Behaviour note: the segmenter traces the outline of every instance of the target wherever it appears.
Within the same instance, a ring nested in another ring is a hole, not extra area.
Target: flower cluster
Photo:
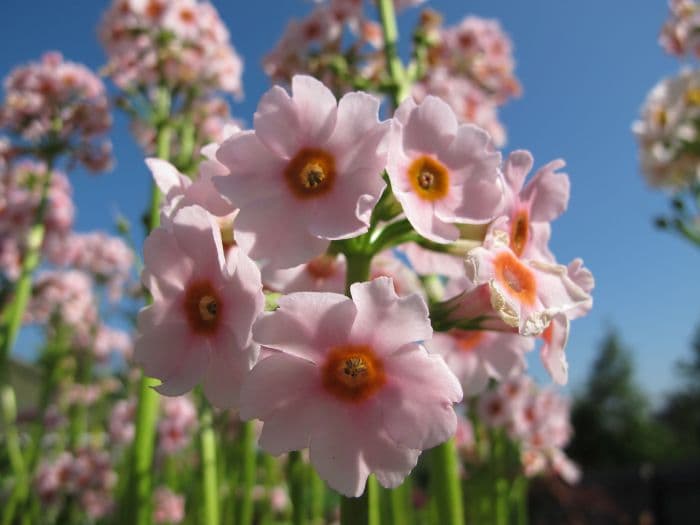
[[[183,496],[174,492],[166,487],[158,487],[153,494],[154,502],[153,521],[157,524],[166,524],[175,525],[183,521],[185,514],[185,501]]]
[[[427,95],[439,96],[453,108],[460,121],[474,123],[489,131],[495,144],[501,146],[505,141],[505,132],[498,118],[497,109],[512,97],[520,94],[520,85],[514,74],[515,63],[512,54],[512,46],[508,37],[503,31],[498,21],[471,16],[465,18],[455,26],[443,27],[436,23],[436,15],[426,11],[422,18],[423,30],[429,42],[428,61],[424,77],[413,87],[413,95],[420,101]]]
[[[48,252],[48,245],[64,237],[72,228],[75,211],[71,195],[72,189],[67,177],[59,171],[48,173],[45,163],[23,160],[4,166],[0,165],[0,270],[9,280],[14,280],[18,277],[22,258],[27,250],[28,234],[36,219],[42,199],[43,187],[48,177],[49,185],[46,192],[47,201],[43,213],[44,237],[44,251]]]
[[[49,155],[68,153],[74,161],[79,162],[92,171],[98,172],[107,169],[111,163],[111,143],[101,137],[111,127],[111,119],[106,91],[102,81],[86,67],[72,62],[65,61],[58,52],[44,54],[41,61],[16,68],[5,80],[5,99],[0,109],[0,126],[26,144],[21,147],[27,151]]]
[[[677,76],[664,79],[655,86],[648,95],[641,112],[641,119],[633,124],[633,131],[639,143],[641,169],[650,185],[673,190],[678,190],[699,182],[700,176],[698,169],[700,158],[698,150],[698,119],[700,115],[700,71],[685,69]]]
[[[579,468],[572,463],[563,451],[572,436],[569,401],[559,395],[552,389],[538,389],[530,379],[525,376],[515,376],[479,398],[478,407],[479,416],[489,427],[505,429],[509,437],[519,444],[523,469],[526,475],[533,476],[547,470],[554,472],[570,483],[576,483],[580,476]]]
[[[241,95],[241,85],[242,61],[230,43],[228,31],[211,3],[195,0],[115,0],[104,16],[98,32],[109,59],[107,71],[119,87],[128,92],[165,83],[171,90],[194,85],[205,91],[212,90]]]
[[[162,194],[161,225],[145,242],[143,280],[154,301],[140,312],[135,355],[147,373],[162,380],[157,389],[165,395],[179,396],[201,383],[205,395],[216,407],[238,407],[242,418],[263,420],[260,446],[273,455],[309,447],[311,464],[332,487],[346,495],[361,495],[370,472],[386,487],[398,486],[416,463],[421,451],[441,443],[456,431],[457,419],[453,407],[466,394],[481,392],[490,378],[505,381],[524,369],[523,353],[534,346],[534,335],[543,337],[542,356],[546,367],[559,383],[567,381],[564,349],[570,321],[591,308],[592,274],[577,260],[568,266],[558,265],[547,246],[551,222],[566,209],[570,184],[559,160],[543,166],[527,185],[524,181],[534,162],[527,151],[514,151],[503,165],[488,133],[473,124],[461,124],[450,105],[431,95],[419,103],[408,98],[388,121],[379,121],[379,100],[371,95],[352,91],[337,101],[330,90],[311,76],[293,76],[290,93],[275,86],[260,99],[252,130],[233,130],[192,181],[163,160],[147,160]],[[435,304],[430,315],[418,277],[400,260],[420,261],[427,256],[449,261],[448,300]],[[273,312],[263,312],[263,287],[281,292]],[[408,255],[397,258],[391,248],[401,245]],[[448,333],[433,335],[434,328]]]
[[[39,468],[34,483],[36,489],[42,502],[47,506],[58,502],[59,498],[68,495],[77,497],[81,505],[91,519],[98,519],[108,514],[112,510],[113,504],[112,492],[117,482],[117,476],[113,469],[110,458],[107,452],[90,447],[80,448],[75,454],[65,451],[52,461],[43,463]]]
[[[700,56],[700,6],[693,0],[669,0],[670,13],[670,17],[663,25],[659,39],[660,43],[668,53],[679,56],[686,55]]]

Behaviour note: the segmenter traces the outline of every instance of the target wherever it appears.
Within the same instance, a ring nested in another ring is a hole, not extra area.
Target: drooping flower
[[[503,181],[499,170],[500,154],[493,149],[488,134],[478,127],[468,124],[459,125],[453,112],[447,104],[435,97],[429,96],[419,106],[411,99],[404,100],[393,118],[392,141],[388,156],[387,169],[394,194],[403,207],[407,218],[418,233],[429,240],[440,243],[451,243],[459,238],[458,223],[485,223],[497,216],[501,209],[503,198]]]
[[[251,342],[251,327],[264,305],[260,275],[254,263],[239,250],[234,257],[225,258],[219,227],[213,217],[200,207],[190,206],[178,211],[169,226],[156,229],[145,241],[144,250],[145,267],[142,280],[153,296],[153,303],[139,313],[137,338],[135,344],[135,358],[149,375],[163,381],[156,389],[166,395],[177,396],[185,393],[201,382],[206,396],[214,405],[224,407],[237,406],[240,381],[257,357],[257,346]]]
[[[292,82],[292,96],[277,85],[268,91],[260,101],[254,120],[255,131],[237,133],[223,144],[217,153],[217,159],[229,169],[231,175],[214,181],[220,191],[240,208],[236,222],[237,231],[254,233],[255,237],[250,253],[251,257],[273,267],[287,268],[301,264],[324,252],[330,240],[350,238],[367,231],[373,207],[385,186],[381,178],[386,159],[384,143],[390,124],[378,121],[379,100],[375,97],[359,92],[346,94],[337,104],[332,93],[316,79],[306,76],[295,76]]]
[[[367,476],[372,472],[385,487],[396,487],[415,465],[421,450],[437,445],[455,432],[456,418],[452,405],[462,399],[462,390],[440,356],[430,354],[417,342],[430,338],[432,331],[425,302],[416,294],[398,298],[390,279],[383,277],[370,282],[354,284],[351,288],[352,299],[333,293],[300,293],[284,296],[279,301],[279,309],[262,317],[254,327],[254,339],[273,352],[256,365],[244,383],[241,399],[241,418],[260,418],[264,423],[259,445],[269,453],[276,454],[309,447],[311,463],[331,487],[345,495],[358,496],[363,492]]]

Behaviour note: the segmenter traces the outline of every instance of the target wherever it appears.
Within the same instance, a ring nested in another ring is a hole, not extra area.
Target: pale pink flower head
[[[256,234],[250,253],[251,257],[276,267],[287,268],[301,264],[324,252],[330,240],[350,238],[367,231],[372,210],[384,187],[381,174],[385,166],[386,154],[384,145],[390,124],[378,121],[379,99],[367,94],[358,92],[346,94],[338,103],[332,93],[320,81],[308,76],[295,76],[292,81],[292,96],[279,86],[274,87],[261,98],[254,120],[255,131],[239,133],[227,140],[217,152],[217,159],[230,170],[231,174],[214,182],[221,192],[239,207],[240,212],[236,220],[236,230]]]
[[[121,445],[129,444],[133,441],[135,430],[134,422],[136,410],[136,399],[130,399],[128,400],[121,400],[116,403],[112,409],[109,422],[109,433],[112,444]]]
[[[517,328],[522,335],[538,335],[547,327],[553,317],[557,314],[576,309],[590,302],[590,295],[570,277],[567,267],[553,263],[521,259],[505,244],[505,232],[498,231],[481,247],[475,248],[468,253],[465,263],[468,278],[476,285],[488,285],[491,304],[504,323]]]
[[[442,355],[449,367],[461,382],[465,396],[478,395],[486,389],[490,379],[502,381],[525,368],[524,354],[535,346],[532,339],[514,334],[475,330],[452,330],[446,333],[436,333],[431,341],[426,343],[428,350]]]
[[[262,273],[265,286],[277,292],[286,293],[309,291],[343,293],[345,288],[346,262],[343,255],[322,254],[301,265],[287,269],[271,269],[263,268]]]
[[[555,160],[540,168],[531,180],[525,185],[525,179],[534,164],[532,156],[529,151],[520,150],[510,153],[503,170],[506,183],[505,194],[505,208],[503,212],[508,218],[508,230],[511,250],[519,257],[555,261],[547,246],[550,234],[550,223],[565,211],[569,199],[570,185],[568,176],[557,171],[565,165],[563,160]]]
[[[407,218],[420,235],[435,242],[449,243],[459,239],[458,223],[486,223],[500,212],[503,199],[503,181],[499,170],[500,154],[493,149],[489,135],[481,129],[471,124],[459,125],[452,109],[439,98],[428,96],[418,105],[411,99],[405,100],[397,110],[393,120],[392,143],[388,156],[387,169],[394,194],[402,206]]]
[[[229,407],[237,405],[241,380],[257,357],[257,346],[251,342],[251,327],[264,305],[260,274],[254,263],[240,250],[233,257],[225,258],[219,227],[213,217],[200,207],[190,206],[178,211],[169,226],[156,229],[145,241],[143,281],[153,296],[153,303],[139,313],[137,338],[135,344],[135,358],[148,375],[161,379],[162,383],[155,389],[166,395],[175,396],[183,394],[201,382],[206,396],[216,406]]]
[[[311,463],[332,488],[347,496],[359,496],[363,492],[368,475],[373,472],[384,487],[397,487],[415,465],[421,450],[437,445],[455,433],[456,417],[452,405],[462,399],[462,390],[440,356],[428,354],[420,342],[432,336],[427,308],[421,297],[413,294],[399,299],[390,279],[383,277],[373,281],[351,285],[351,298],[331,293],[297,293],[281,297],[277,310],[262,317],[254,327],[254,339],[275,352],[257,364],[245,381],[241,398],[241,418],[260,418],[264,423],[259,444],[265,450],[274,455],[309,447]]]
[[[184,496],[176,493],[166,487],[161,486],[156,489],[153,494],[154,500],[153,521],[157,524],[178,524],[184,519],[185,513],[185,500]]]
[[[183,396],[175,397],[165,398],[161,406],[161,416],[159,420],[157,429],[158,433],[158,446],[160,452],[167,455],[175,453],[183,449],[191,442],[193,434],[197,425],[197,413],[193,402],[187,397]]]

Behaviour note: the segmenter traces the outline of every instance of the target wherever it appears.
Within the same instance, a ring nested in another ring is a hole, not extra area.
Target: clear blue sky
[[[680,65],[657,46],[657,34],[667,12],[665,0],[594,0],[576,2],[565,0],[432,0],[427,4],[443,13],[450,24],[469,13],[500,19],[514,42],[518,76],[524,87],[524,95],[501,112],[510,136],[506,149],[525,148],[532,150],[538,165],[557,157],[565,158],[572,181],[572,197],[568,211],[554,226],[552,248],[562,263],[580,255],[597,276],[593,314],[574,323],[568,350],[573,388],[582,382],[606,326],[617,326],[627,344],[634,349],[639,381],[649,393],[659,394],[675,385],[674,361],[689,354],[689,342],[700,317],[700,252],[676,237],[654,230],[650,218],[666,208],[665,196],[647,189],[638,174],[635,143],[629,129],[647,92],[661,77],[678,71]],[[3,0],[0,8],[0,74],[4,75],[16,64],[38,58],[44,50],[58,49],[68,58],[98,68],[105,61],[94,29],[108,0]],[[113,173],[95,177],[78,173],[73,178],[78,215],[77,230],[110,229],[117,210],[136,222],[147,201],[149,180],[139,150],[129,135],[124,119],[118,116],[113,136],[118,163]],[[262,56],[273,46],[290,16],[301,16],[311,4],[300,0],[214,1],[231,32],[233,43],[245,61],[245,100],[234,105],[234,114],[250,123],[258,98],[269,84],[260,67]],[[400,16],[400,27],[406,37],[418,11],[413,9]],[[543,378],[539,364],[532,362],[535,375]]]

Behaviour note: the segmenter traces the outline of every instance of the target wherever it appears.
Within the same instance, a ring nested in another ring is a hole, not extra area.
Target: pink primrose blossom
[[[154,500],[153,521],[157,524],[177,524],[184,520],[185,514],[185,499],[183,495],[175,493],[169,488],[161,486],[156,489],[153,494]]]
[[[415,465],[421,450],[435,446],[454,434],[457,421],[452,405],[462,399],[462,390],[440,356],[429,354],[419,342],[430,338],[432,334],[427,308],[421,297],[413,294],[399,299],[390,278],[382,277],[373,281],[351,285],[351,299],[338,294],[306,292],[283,296],[276,311],[264,315],[254,326],[254,339],[273,352],[254,367],[244,384],[241,396],[241,418],[260,418],[264,423],[259,443],[264,450],[274,455],[309,447],[311,463],[332,488],[347,496],[359,496],[363,492],[368,475],[373,472],[384,487],[397,487]]]
[[[350,238],[367,231],[372,210],[385,185],[380,177],[386,162],[385,140],[391,124],[378,121],[379,99],[361,92],[349,93],[338,102],[330,91],[316,79],[306,76],[294,76],[292,83],[292,96],[276,85],[261,98],[254,120],[255,131],[237,133],[224,143],[217,152],[217,159],[231,171],[230,175],[215,180],[216,187],[240,209],[235,230],[255,235],[249,256],[274,268],[291,268],[325,252],[330,240]]]
[[[241,380],[256,360],[258,348],[251,340],[251,326],[265,305],[259,270],[243,252],[239,251],[233,257],[225,258],[219,226],[213,217],[199,206],[187,206],[173,216],[172,223],[155,230],[145,241],[143,282],[153,296],[153,303],[139,312],[137,338],[135,342],[135,360],[143,366],[146,373],[163,381],[156,389],[165,395],[178,396],[188,391],[201,382],[205,395],[215,406],[232,407],[237,405]]]
[[[430,96],[418,105],[410,98],[403,102],[394,115],[392,131],[392,144],[389,150],[387,169],[394,194],[402,206],[407,218],[418,233],[429,240],[440,243],[451,243],[459,238],[458,223],[486,223],[499,214],[503,199],[503,181],[499,170],[500,154],[494,151],[488,133],[473,125],[467,124],[459,125],[453,111],[440,99]]]

